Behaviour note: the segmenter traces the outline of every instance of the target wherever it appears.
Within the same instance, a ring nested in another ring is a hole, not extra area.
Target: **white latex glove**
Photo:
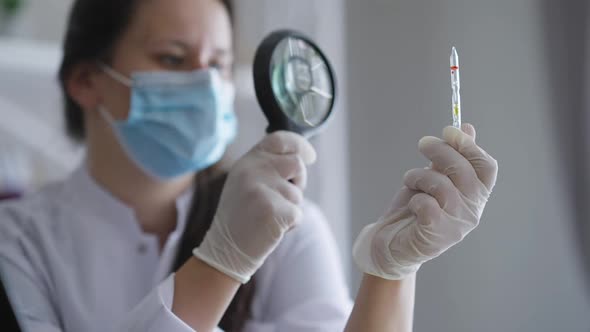
[[[453,127],[446,127],[443,132],[443,140],[433,137],[424,137],[419,141],[419,151],[433,163],[427,169],[412,169],[404,175],[404,186],[396,196],[389,211],[376,223],[367,226],[359,235],[354,246],[353,253],[356,264],[365,273],[391,280],[401,280],[416,272],[423,263],[438,256],[460,241],[477,226],[487,201],[496,182],[498,166],[496,160],[475,144],[475,129],[470,125],[464,125],[462,131]]]
[[[307,180],[306,166],[315,162],[316,152],[310,143],[300,135],[288,132],[276,132],[266,137],[235,164],[229,174],[221,196],[217,212],[211,227],[201,245],[192,253],[204,262],[240,282],[245,284],[280,242],[286,232],[295,227],[302,217],[300,205],[303,199],[303,193]]]

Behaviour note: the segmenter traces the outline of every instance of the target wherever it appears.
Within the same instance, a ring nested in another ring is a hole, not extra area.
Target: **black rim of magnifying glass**
[[[265,38],[258,48],[255,57],[253,72],[256,95],[260,105],[269,122],[268,133],[280,130],[286,130],[298,133],[302,135],[309,136],[322,128],[331,117],[333,112],[336,96],[336,83],[333,70],[327,58],[321,50],[314,42],[299,32],[291,30],[280,30],[272,33]],[[328,74],[332,87],[332,97],[328,112],[320,124],[314,127],[300,125],[289,118],[283,111],[277,99],[276,99],[272,85],[271,68],[272,59],[277,46],[286,38],[292,38],[301,40],[305,42],[317,52],[327,67]]]

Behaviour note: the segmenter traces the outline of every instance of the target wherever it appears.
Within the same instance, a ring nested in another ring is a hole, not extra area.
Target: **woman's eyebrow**
[[[153,42],[153,45],[170,45],[181,48],[185,51],[194,51],[198,50],[198,47],[190,45],[190,44],[178,39],[161,39]],[[230,45],[230,47],[218,47],[214,48],[212,55],[213,57],[233,59],[234,54],[233,53],[233,49]]]
[[[184,50],[189,50],[193,48],[188,44],[180,40],[168,39],[160,39],[153,42],[152,41],[152,45],[158,46],[167,45],[167,46],[171,45],[177,47],[178,47]]]

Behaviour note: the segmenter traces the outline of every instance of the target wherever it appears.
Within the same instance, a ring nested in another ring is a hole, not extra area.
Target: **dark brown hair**
[[[65,102],[65,114],[66,126],[69,136],[78,141],[83,141],[85,134],[83,113],[81,107],[68,95],[66,83],[74,66],[83,63],[92,63],[99,60],[109,62],[114,46],[129,24],[141,0],[76,0],[71,11],[63,47],[64,54],[59,73],[59,78]],[[192,250],[201,243],[212,222],[226,178],[227,173],[221,165],[216,165],[208,169],[200,172],[195,176],[195,193],[188,216],[187,225],[180,243],[173,270],[178,270],[192,255]],[[252,281],[240,288],[222,319],[220,327],[228,332],[237,332],[242,330],[245,322],[251,315],[250,309],[255,287],[254,278]],[[226,6],[231,18],[232,11],[230,0],[220,0]]]

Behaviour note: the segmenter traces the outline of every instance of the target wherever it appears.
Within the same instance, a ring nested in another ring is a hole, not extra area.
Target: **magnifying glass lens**
[[[282,111],[294,122],[301,126],[310,127],[316,127],[322,124],[330,114],[333,103],[333,94],[334,88],[329,67],[316,49],[305,41],[295,37],[288,37],[281,41],[277,46],[272,56],[270,67],[272,89]]]

